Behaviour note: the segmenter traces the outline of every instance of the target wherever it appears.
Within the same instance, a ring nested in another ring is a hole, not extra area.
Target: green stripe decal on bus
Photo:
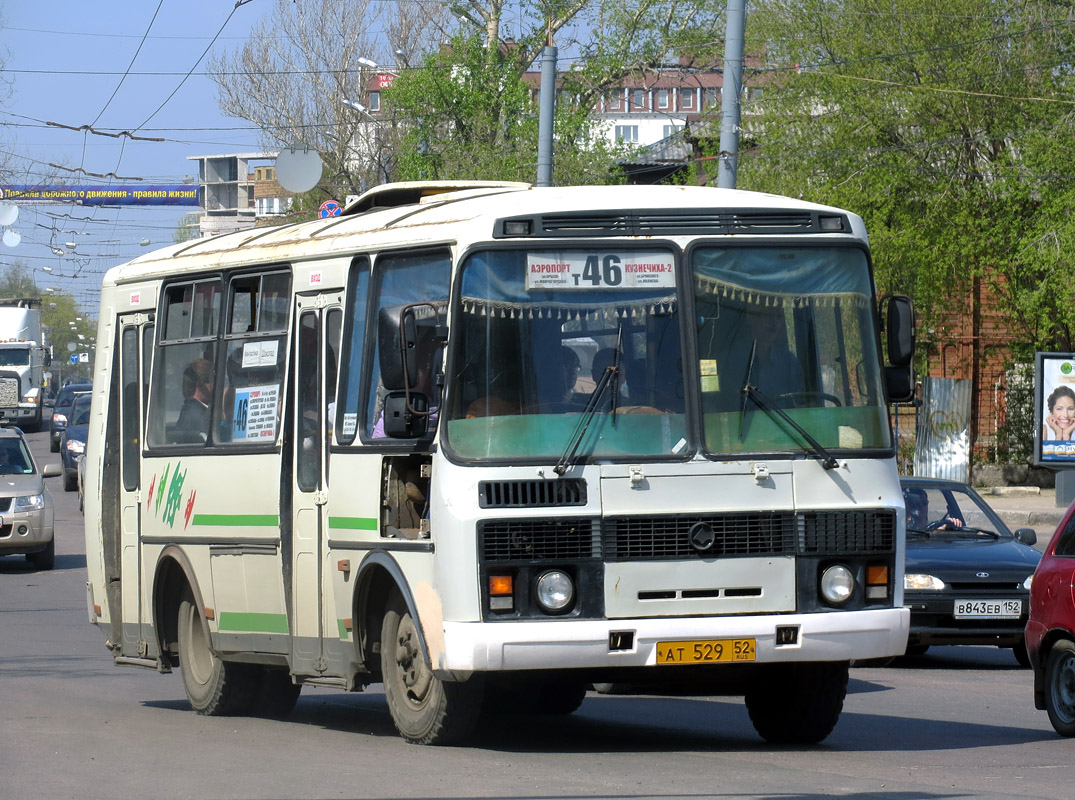
[[[378,529],[378,520],[374,518],[350,517],[329,517],[329,529],[367,530],[374,531]]]
[[[279,614],[244,612],[220,612],[219,631],[235,631],[284,634],[285,635],[289,633],[287,618],[285,614]]]
[[[350,633],[346,626],[346,620],[338,619],[338,628],[339,638],[342,640],[348,640]]]
[[[279,515],[233,514],[195,514],[192,518],[192,524],[196,526],[244,527],[279,527]]]

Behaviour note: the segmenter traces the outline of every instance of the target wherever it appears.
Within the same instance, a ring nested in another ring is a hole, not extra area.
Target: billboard
[[[1037,352],[1036,357],[1035,382],[1035,464],[1047,466],[1075,465],[1075,353],[1055,353]]]
[[[58,186],[8,185],[0,186],[0,198],[18,202],[45,202],[68,203],[90,206],[98,205],[149,206],[199,206],[199,187],[195,185],[179,184],[163,185],[88,185]]]

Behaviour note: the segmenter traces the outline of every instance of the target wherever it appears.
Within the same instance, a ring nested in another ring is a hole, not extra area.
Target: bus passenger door
[[[153,639],[148,632],[149,623],[144,606],[144,577],[140,533],[141,511],[141,488],[140,469],[146,390],[148,386],[153,348],[154,325],[151,317],[144,314],[132,314],[119,319],[119,431],[121,438],[119,488],[121,568],[121,600],[123,627],[122,654],[134,657],[148,656],[146,642]]]
[[[292,670],[294,674],[319,675],[326,669],[323,645],[326,611],[325,599],[327,544],[327,485],[329,405],[334,397],[342,314],[340,293],[297,297],[294,349],[294,417],[288,432],[292,439],[290,451],[293,455],[290,546],[292,564],[291,575],[292,619]]]

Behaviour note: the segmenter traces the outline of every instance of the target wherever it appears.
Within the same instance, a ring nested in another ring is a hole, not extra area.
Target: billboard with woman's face
[[[1040,353],[1036,353],[1035,399],[1035,462],[1040,465],[1075,464],[1075,353]]]

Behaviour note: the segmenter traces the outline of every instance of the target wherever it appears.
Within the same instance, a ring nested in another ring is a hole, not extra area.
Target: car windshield
[[[0,347],[0,367],[15,366],[27,366],[30,362],[30,350],[28,346],[16,347]]]
[[[88,425],[90,416],[91,402],[91,396],[88,394],[75,397],[71,413],[71,425],[79,426],[82,425]]]
[[[906,508],[908,534],[960,536],[1006,538],[1012,535],[1005,525],[991,511],[980,497],[967,487],[955,486],[937,486],[930,484],[904,481],[903,491]]]
[[[33,463],[23,440],[19,438],[6,438],[0,439],[0,475],[32,474],[34,472]]]

